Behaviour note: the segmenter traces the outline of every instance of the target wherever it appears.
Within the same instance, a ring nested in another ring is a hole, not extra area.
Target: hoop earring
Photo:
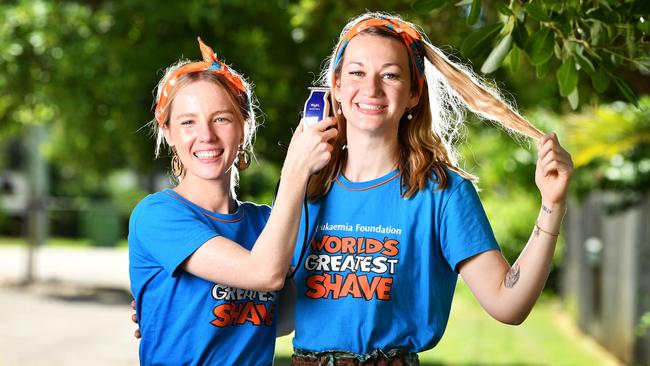
[[[249,152],[243,148],[243,145],[239,145],[239,146],[235,163],[236,167],[237,165],[238,170],[242,171],[246,169],[250,166],[251,158],[251,156]]]
[[[407,120],[409,120],[409,121],[413,119],[412,109],[410,107],[407,113],[407,117],[406,115]]]
[[[176,149],[172,146],[172,161],[171,159],[172,174],[177,177],[181,177],[184,173],[184,167],[177,153]]]

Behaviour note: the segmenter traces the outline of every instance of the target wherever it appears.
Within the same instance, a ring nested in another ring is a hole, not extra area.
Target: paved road
[[[128,261],[126,249],[42,249],[35,255],[37,284],[28,286],[14,285],[25,273],[27,255],[24,249],[16,247],[0,248],[0,366],[67,366],[88,365],[107,366],[138,365],[137,351],[138,341],[132,337],[134,326],[129,319],[131,312],[129,305],[130,297],[128,290]]]

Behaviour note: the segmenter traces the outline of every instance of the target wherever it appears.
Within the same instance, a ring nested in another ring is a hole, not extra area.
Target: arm
[[[487,251],[467,260],[459,265],[459,272],[483,308],[495,319],[508,324],[520,324],[525,320],[538,298],[547,280],[556,243],[565,210],[565,199],[573,169],[573,165],[569,154],[559,143],[556,135],[552,133],[541,138],[538,146],[539,150],[535,178],[538,187],[542,196],[542,206],[530,238],[522,252],[512,267],[498,251]]]
[[[209,240],[195,251],[182,265],[183,269],[197,276],[213,282],[251,290],[274,291],[282,288],[294,248],[300,221],[300,213],[309,176],[322,168],[329,160],[332,148],[328,141],[337,135],[334,119],[329,119],[303,130],[300,124],[293,136],[281,173],[282,178],[275,203],[268,221],[252,249],[249,251],[225,237],[219,236]]]

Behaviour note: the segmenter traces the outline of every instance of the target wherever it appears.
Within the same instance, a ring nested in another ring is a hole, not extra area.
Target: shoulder
[[[445,168],[446,181],[446,185],[444,189],[439,189],[439,185],[440,179],[434,170],[432,173],[432,175],[428,182],[427,186],[427,190],[440,193],[445,196],[450,195],[459,190],[463,190],[470,189],[476,192],[476,190],[472,181],[464,177],[457,172],[452,170],[449,168]]]
[[[185,204],[175,197],[169,192],[165,190],[148,195],[138,203],[132,212],[131,217],[132,222],[136,220],[151,217],[155,217],[158,219],[163,219],[170,216],[176,216],[189,214],[192,210]]]
[[[252,202],[241,202],[240,204],[242,209],[244,210],[245,214],[264,218],[265,222],[270,215],[271,207],[267,205],[263,204],[259,204]]]

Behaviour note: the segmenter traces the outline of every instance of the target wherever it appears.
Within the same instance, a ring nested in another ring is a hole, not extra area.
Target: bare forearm
[[[278,282],[276,287],[281,288],[290,263],[295,244],[300,223],[300,217],[307,181],[307,177],[304,172],[283,172],[274,207],[268,221],[251,252],[251,259],[253,263],[253,268],[271,278]]]
[[[565,210],[564,206],[554,206],[543,204],[534,227],[529,241],[517,260],[504,275],[499,290],[498,299],[500,311],[504,312],[503,317],[507,319],[509,323],[521,323],[529,313],[537,300],[547,281],[557,240],[562,220]]]
[[[515,263],[511,267],[499,251],[488,251],[475,256],[462,263],[459,270],[463,278],[486,311],[497,320],[511,324],[519,324],[526,318],[539,296],[547,280],[561,224],[565,211],[566,196],[573,169],[573,165],[570,154],[560,145],[556,135],[551,133],[541,137],[538,146],[538,158],[536,166],[535,180],[542,197],[542,206],[529,241]]]

